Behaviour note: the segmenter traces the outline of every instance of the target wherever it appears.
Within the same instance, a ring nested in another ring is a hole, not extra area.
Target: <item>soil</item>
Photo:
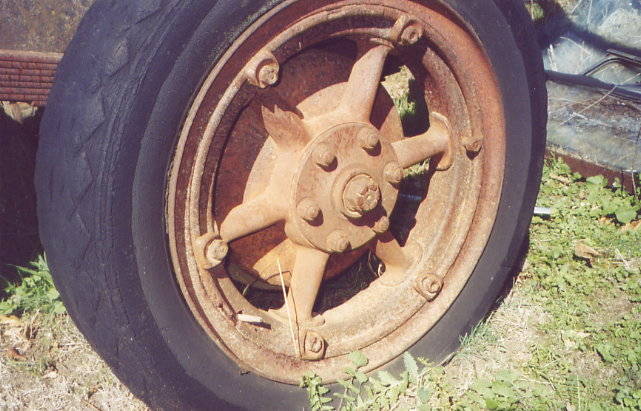
[[[71,39],[81,18],[94,0],[1,0],[0,7],[0,49],[5,49],[56,52],[63,52]]]

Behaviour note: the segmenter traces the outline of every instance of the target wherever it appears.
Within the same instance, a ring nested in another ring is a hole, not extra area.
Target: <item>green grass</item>
[[[16,267],[21,279],[14,283],[9,283],[4,290],[7,297],[0,302],[0,314],[4,315],[15,314],[20,314],[38,311],[44,313],[61,314],[65,312],[65,308],[60,299],[60,295],[54,285],[46,260],[44,256],[39,256],[37,259],[30,263],[28,267]]]
[[[554,210],[549,218],[534,217],[530,232],[530,248],[523,270],[516,281],[511,293],[499,308],[462,340],[462,347],[447,366],[431,366],[421,359],[416,361],[406,356],[406,371],[400,376],[375,374],[357,380],[352,369],[346,375],[346,384],[336,392],[328,391],[318,379],[314,380],[314,389],[310,391],[312,375],[302,384],[308,388],[311,409],[381,409],[494,409],[641,410],[641,225],[638,220],[641,204],[637,198],[623,191],[616,183],[610,188],[603,177],[584,178],[571,172],[566,164],[551,159],[545,167],[539,203]],[[321,405],[316,399],[320,391],[325,399]]]

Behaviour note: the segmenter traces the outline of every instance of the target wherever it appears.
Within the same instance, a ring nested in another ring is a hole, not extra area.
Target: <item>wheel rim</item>
[[[370,359],[367,369],[378,367],[406,350],[432,327],[454,301],[475,267],[494,224],[503,175],[505,133],[497,83],[482,48],[457,17],[447,9],[399,0],[387,1],[297,2],[286,2],[259,19],[230,48],[213,69],[193,103],[179,139],[168,188],[167,226],[171,253],[177,280],[193,315],[216,344],[243,368],[276,381],[295,384],[310,370],[330,382],[341,376],[351,351],[360,350]],[[429,129],[406,139],[398,113],[379,82],[389,61],[409,67],[429,109]],[[316,304],[318,291],[332,277],[337,277],[370,249],[383,262],[384,272],[355,295],[330,307]],[[273,285],[288,284],[288,304],[268,312],[246,298],[229,275],[245,270]],[[430,158],[429,171],[420,178],[402,182],[402,169]],[[245,315],[261,318],[259,323],[245,321]]]

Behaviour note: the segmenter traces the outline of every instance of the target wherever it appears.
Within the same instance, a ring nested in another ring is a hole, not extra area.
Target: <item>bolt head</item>
[[[297,212],[301,218],[308,222],[311,222],[317,219],[321,215],[321,210],[317,203],[310,199],[305,199],[300,202],[297,208]]]
[[[398,163],[390,163],[386,165],[384,171],[384,175],[387,181],[392,184],[399,184],[402,180],[404,175],[403,170]]]
[[[229,249],[227,243],[219,239],[214,240],[207,246],[205,255],[208,261],[215,265],[224,259],[228,253]]]
[[[423,31],[421,27],[417,24],[411,24],[402,32],[400,40],[402,44],[407,45],[411,45],[416,43],[423,35]]]
[[[259,71],[258,76],[259,84],[263,87],[271,86],[275,84],[278,80],[279,76],[279,69],[278,65],[273,63],[269,63],[262,66]]]
[[[334,252],[338,253],[342,253],[346,251],[350,246],[350,242],[348,236],[342,231],[338,230],[333,232],[329,235],[327,240],[329,248]]]
[[[316,332],[312,330],[307,330],[304,337],[302,345],[303,351],[303,358],[309,360],[320,360],[324,356],[326,348],[326,343],[324,339],[321,335]]]
[[[354,177],[348,182],[343,191],[343,204],[349,216],[362,216],[363,214],[372,210],[379,204],[381,196],[379,187],[371,177],[365,174],[361,174]]]
[[[372,228],[373,231],[378,234],[382,234],[388,231],[390,226],[390,221],[388,217],[387,216],[383,216],[376,222]]]
[[[377,131],[367,128],[360,131],[357,137],[358,141],[360,145],[364,150],[369,151],[373,150],[379,145],[380,141],[379,135],[378,135]]]
[[[443,279],[435,275],[431,274],[427,274],[417,279],[416,286],[416,290],[424,297],[429,301],[434,300],[440,293],[443,287]]]
[[[313,155],[315,163],[318,165],[325,168],[330,167],[336,159],[336,157],[332,149],[327,144],[321,143],[315,148]]]

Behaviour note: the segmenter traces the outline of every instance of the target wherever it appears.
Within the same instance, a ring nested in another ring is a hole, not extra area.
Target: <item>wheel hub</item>
[[[388,218],[397,202],[398,190],[395,183],[388,181],[385,175],[386,164],[399,164],[390,142],[381,137],[377,129],[369,123],[344,123],[329,129],[312,140],[302,158],[302,166],[296,177],[294,201],[291,207],[296,215],[286,227],[287,235],[295,241],[331,253],[337,253],[361,247],[374,238],[384,224],[377,224],[380,220]],[[364,135],[370,138],[364,139]]]

